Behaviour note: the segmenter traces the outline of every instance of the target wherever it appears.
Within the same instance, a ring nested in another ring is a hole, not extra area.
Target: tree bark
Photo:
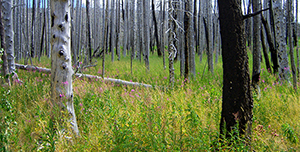
[[[288,80],[289,78],[289,73],[288,56],[286,47],[286,43],[284,31],[285,26],[284,21],[283,12],[284,14],[282,7],[282,2],[277,0],[273,0],[274,17],[275,33],[275,45],[278,46],[278,50],[279,68],[279,75],[282,80]]]
[[[246,135],[246,139],[250,138],[252,122],[252,113],[253,101],[250,88],[250,77],[249,72],[247,51],[246,50],[245,29],[242,11],[241,8],[241,2],[238,0],[218,0],[219,11],[220,17],[220,24],[222,44],[223,73],[223,83],[222,108],[220,124],[220,130],[221,138],[224,136],[228,138],[230,137],[230,134],[239,122],[238,128],[239,134],[241,136]]]
[[[104,42],[103,52],[102,67],[102,77],[106,76],[105,75],[105,56],[107,49],[107,42],[108,28],[107,30],[108,22],[108,0],[105,0],[106,7],[105,10],[105,20],[104,29],[105,27],[104,32],[104,39],[103,44]]]
[[[194,26],[195,28],[194,21],[195,21],[194,18],[193,13],[194,15],[193,10],[195,9],[193,9],[195,4],[193,2],[195,1],[189,0],[189,13],[188,11],[189,15],[189,19],[190,17],[189,22],[190,22],[189,25],[190,26],[189,29],[189,49],[190,55],[189,59],[190,71],[193,77],[194,78],[196,74],[195,69],[195,33]]]
[[[177,3],[171,0],[169,0],[169,6],[168,13],[170,17],[169,18],[168,25],[169,29],[168,34],[169,38],[168,42],[168,46],[169,58],[168,56],[169,62],[169,87],[172,88],[174,87],[175,77],[174,71],[175,71],[174,67],[174,63],[175,51],[176,50],[175,45],[175,41],[174,37],[176,36],[175,29],[175,20],[177,19],[176,14],[176,7]]]
[[[296,93],[297,91],[297,83],[296,68],[294,58],[294,48],[292,34],[293,29],[292,25],[293,19],[293,15],[292,11],[293,12],[292,8],[293,2],[292,0],[288,0],[287,2],[288,8],[288,15],[287,19],[288,25],[287,29],[288,35],[290,56],[292,70],[293,86],[294,89]]]
[[[71,117],[70,119],[73,131],[79,136],[79,132],[76,119],[75,111],[73,103],[72,78],[73,71],[72,69],[71,58],[70,27],[71,29],[70,4],[70,0],[50,0],[51,10],[51,29],[52,33],[51,40],[51,71],[52,71],[51,78],[51,97],[53,104],[53,106],[57,106],[66,107]]]
[[[149,1],[147,0],[143,0],[143,17],[144,36],[143,40],[144,48],[144,55],[145,65],[148,72],[150,70],[149,63],[149,57],[150,51],[149,53],[150,45],[150,36],[149,19]]]
[[[264,26],[266,33],[267,39],[269,46],[269,50],[271,53],[271,60],[273,63],[273,68],[274,74],[278,73],[279,64],[278,61],[278,52],[275,46],[274,40],[272,38],[271,31],[267,22],[265,18],[263,17],[265,16],[261,16],[262,22]]]
[[[261,41],[260,43],[261,37],[260,39],[261,33],[261,15],[256,15],[253,19],[253,62],[252,81],[252,85],[255,91],[259,94],[260,92],[259,84],[261,69]],[[256,12],[260,10],[261,10],[261,0],[253,0],[253,11]]]
[[[190,48],[189,41],[190,41],[189,37],[190,33],[189,35],[190,29],[189,31],[190,25],[189,26],[190,22],[189,11],[190,10],[189,6],[189,2],[185,0],[184,3],[184,11],[185,9],[184,16],[184,43],[185,41],[184,47],[185,63],[185,68],[184,77],[185,79],[189,79],[190,66],[189,66]]]
[[[3,2],[2,0],[3,14],[4,25],[5,35],[5,40],[6,48],[7,58],[9,73],[13,73],[15,70],[15,65],[14,48],[14,34],[12,20],[13,22],[12,13],[12,0],[4,0]]]
[[[120,29],[120,18],[121,20],[120,15],[120,0],[116,0],[116,50],[117,60],[120,61],[120,48],[119,43],[120,45],[119,41]]]
[[[36,0],[33,0],[32,13],[32,19],[31,34],[31,45],[30,43],[31,49],[31,58],[35,57],[35,51],[34,38],[35,24],[35,12],[36,4]]]
[[[297,39],[298,35],[298,12],[299,14],[298,9],[298,0],[296,0],[296,16],[295,14],[296,19],[295,28],[294,26],[295,30],[294,28],[296,38],[295,40],[296,46],[295,45],[296,49],[297,67],[297,70],[298,80],[300,80],[300,65],[299,67],[300,63],[299,54],[298,41],[298,37]]]
[[[5,35],[4,28],[2,21],[2,6],[0,6],[0,34],[1,44],[1,48],[0,52],[1,58],[3,63],[2,64],[1,73],[4,79],[5,83],[7,83],[9,87],[10,85],[10,80],[8,74],[9,76],[9,71],[8,66],[6,50],[5,40],[5,36],[3,35]],[[0,0],[0,4],[3,3],[3,2],[4,1]]]
[[[162,56],[160,45],[158,34],[158,30],[157,21],[155,13],[155,5],[154,0],[152,0],[152,13],[154,25],[154,34],[157,44],[157,52],[159,57]]]
[[[212,21],[212,17],[211,0],[208,0],[206,4],[207,6],[206,5],[207,11],[207,30],[208,28],[207,32],[208,36],[207,42],[208,40],[207,45],[207,57],[208,65],[208,69],[212,74],[214,73],[213,60],[213,38]]]
[[[86,21],[86,28],[88,44],[87,53],[89,65],[90,64],[92,63],[92,53],[91,38],[91,33],[90,29],[91,31],[90,22],[90,15],[89,10],[90,12],[89,8],[90,10],[89,6],[90,4],[89,0],[86,0],[86,18],[87,16]]]
[[[264,56],[267,70],[269,73],[272,73],[272,71],[270,63],[268,54],[266,44],[264,35],[263,30],[262,28],[261,30],[261,40],[263,51]]]
[[[115,15],[115,10],[114,12],[115,8],[114,9],[115,5],[114,7],[115,3],[115,0],[111,0],[110,3],[111,1],[111,6],[110,13],[111,11],[110,20],[110,40],[109,47],[111,54],[111,61],[114,62],[115,55],[114,51],[115,45],[115,21],[114,23]]]

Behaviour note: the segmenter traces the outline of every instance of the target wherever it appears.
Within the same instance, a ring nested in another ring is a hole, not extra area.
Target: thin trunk
[[[107,28],[108,24],[108,0],[105,0],[106,7],[105,10],[105,22],[104,29],[105,27],[104,36],[104,42],[103,40],[104,45],[103,52],[102,67],[102,76],[104,79],[105,73],[105,56],[107,49],[107,38],[108,32]]]
[[[278,73],[279,66],[278,59],[278,52],[275,45],[274,40],[275,39],[272,39],[271,31],[267,22],[265,18],[263,17],[265,16],[261,16],[262,22],[264,26],[267,38],[267,39],[269,46],[269,50],[271,53],[271,60],[273,63],[273,67],[272,65],[274,73],[274,74]]]
[[[165,30],[164,31],[165,23],[165,12],[166,4],[165,0],[162,0],[163,5],[162,12],[163,10],[162,15],[162,23],[161,28],[162,32],[161,39],[161,46],[163,58],[163,64],[164,70],[166,69],[165,56],[165,46],[164,35],[166,34],[163,34]]]
[[[298,12],[299,14],[298,9],[298,0],[296,0],[296,16],[295,14],[296,18],[295,29],[294,28],[296,38],[295,40],[296,44],[295,48],[296,46],[296,50],[297,66],[297,72],[298,78],[300,81],[300,68],[299,64],[300,65],[299,53],[298,42],[298,38],[297,40],[298,36]]]
[[[127,14],[128,6],[126,1],[126,4],[123,0],[122,2],[122,12],[124,23],[124,28],[123,32],[124,30],[123,39],[123,56],[126,57],[127,46],[128,36],[128,29],[127,31],[128,26],[127,28],[128,22],[128,12]]]
[[[137,0],[137,58],[141,63],[142,49],[143,51],[142,38],[142,14],[141,16],[142,12],[142,7],[141,9],[142,5],[141,6],[142,1],[141,0]]]
[[[180,75],[182,79],[184,77],[185,69],[185,48],[184,50],[185,46],[185,33],[183,29],[182,24],[184,27],[184,13],[185,15],[184,11],[179,11],[177,12],[178,16],[178,20],[181,25],[181,28],[177,28],[177,33],[179,38],[178,39],[178,48],[180,55]],[[184,1],[179,1],[178,6],[179,4],[179,10],[184,10],[185,5]]]
[[[189,25],[190,26],[189,29],[189,56],[190,54],[189,59],[190,71],[193,77],[194,78],[196,74],[195,69],[195,29],[194,31],[195,23],[194,25],[195,17],[194,18],[193,13],[194,9],[193,11],[194,6],[193,1],[189,1],[189,14],[190,12],[189,17],[190,18],[189,21],[190,22]]]
[[[115,10],[114,8],[115,0],[111,0],[111,6],[110,13],[111,11],[110,20],[110,41],[109,45],[110,43],[109,47],[111,54],[111,61],[114,62],[114,56],[115,54],[114,55],[115,42],[114,44],[115,36],[115,24],[114,20],[115,18],[114,11],[115,13],[114,9]]]
[[[149,17],[149,1],[147,0],[143,0],[143,17],[144,25],[143,23],[144,31],[144,57],[146,69],[148,71],[150,70],[149,63],[149,56],[150,52],[149,54],[150,44],[150,33],[149,20],[150,22]]]
[[[162,56],[160,45],[158,34],[158,30],[157,21],[155,13],[155,5],[154,0],[152,0],[152,13],[154,25],[154,35],[156,40],[157,46],[157,52],[159,57]]]
[[[90,30],[91,30],[90,24],[90,20],[89,7],[90,3],[89,0],[86,0],[86,18],[87,16],[86,21],[87,19],[86,24],[86,29],[87,27],[86,31],[87,33],[88,45],[87,52],[89,64],[93,63],[92,62],[92,53],[91,38],[91,34]]]
[[[253,19],[253,62],[252,81],[252,85],[254,89],[258,94],[260,93],[260,89],[258,84],[260,79],[261,61],[261,41],[260,43],[261,37],[260,39],[261,33],[261,15],[256,15]],[[260,10],[261,10],[261,0],[253,0],[253,11],[256,12]]]
[[[169,87],[172,88],[174,87],[175,77],[174,79],[174,74],[175,68],[174,70],[174,65],[175,49],[176,51],[175,44],[175,40],[174,38],[176,34],[175,33],[175,20],[177,19],[176,14],[176,6],[177,4],[170,0],[169,3],[169,9],[168,13],[170,17],[169,18],[168,25],[169,29],[168,34],[169,38],[168,42],[169,62]]]
[[[31,34],[31,45],[30,43],[31,49],[31,58],[35,57],[35,49],[34,45],[35,47],[34,42],[35,44],[34,40],[35,22],[35,12],[36,4],[36,0],[33,0],[32,15],[32,19]]]
[[[212,10],[211,12],[212,5],[210,0],[208,0],[206,5],[208,5],[207,8],[207,29],[208,37],[207,42],[208,40],[207,47],[208,48],[207,55],[208,65],[208,69],[212,74],[214,73],[213,60],[213,39],[212,22]]]
[[[294,58],[294,48],[292,34],[293,29],[292,24],[293,19],[292,0],[289,0],[287,1],[288,9],[288,15],[287,19],[288,25],[287,31],[288,33],[289,47],[290,51],[289,49],[292,71],[293,83],[293,87],[296,92],[297,92],[297,83],[296,68]]]
[[[269,73],[272,73],[272,71],[270,63],[268,54],[266,44],[264,35],[263,30],[262,28],[261,30],[261,40],[263,51],[264,56],[267,70]]]
[[[70,36],[71,29],[70,31],[71,26],[70,7],[70,0],[51,0],[51,32],[52,30],[51,37],[51,69],[52,73],[51,74],[51,93],[52,105],[56,107],[57,106],[63,109],[66,105],[69,115],[66,116],[71,118],[71,125],[74,132],[79,136],[79,132],[77,124],[74,106],[73,102],[72,79],[73,72],[72,68],[71,57],[71,43],[70,39],[71,35]]]
[[[120,45],[119,41],[120,27],[120,0],[116,0],[116,52],[118,61],[120,61],[120,48],[119,43]]]
[[[43,51],[44,37],[45,32],[45,28],[46,24],[45,26],[45,21],[44,19],[42,30],[41,40],[40,43],[40,47],[39,60],[40,62],[40,58],[42,55]]]
[[[185,9],[184,16],[184,32],[185,30],[184,36],[185,34],[184,41],[185,45],[184,49],[185,61],[185,68],[184,77],[185,79],[189,79],[190,66],[189,66],[190,48],[189,41],[190,41],[189,37],[190,33],[189,35],[190,29],[189,31],[190,25],[189,26],[190,22],[189,11],[190,10],[189,6],[189,2],[187,1],[185,1],[184,4],[184,11]]]

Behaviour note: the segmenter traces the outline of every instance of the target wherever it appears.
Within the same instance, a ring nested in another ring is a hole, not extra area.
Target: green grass
[[[222,67],[221,58],[215,67],[214,74],[209,73],[206,68],[204,73],[206,58],[200,63],[196,56],[196,74],[185,87],[181,84],[185,81],[180,77],[179,62],[175,63],[175,89],[164,91],[157,89],[146,89],[142,87],[121,86],[97,80],[90,81],[80,78],[74,78],[73,84],[74,98],[74,104],[80,132],[80,137],[76,138],[71,134],[64,134],[60,131],[66,125],[57,121],[51,125],[49,108],[50,86],[50,80],[49,75],[33,71],[18,71],[19,78],[24,82],[21,84],[14,82],[9,94],[5,88],[1,88],[1,131],[7,131],[1,134],[5,139],[2,143],[12,151],[36,151],[43,145],[42,151],[162,151],[212,151],[216,149],[228,151],[245,151],[249,150],[240,139],[233,138],[234,145],[222,146],[218,143],[219,137],[219,127],[222,98]],[[286,83],[276,83],[276,78],[268,73],[262,62],[261,89],[261,96],[254,95],[252,148],[258,151],[299,151],[300,113],[300,98],[299,93],[295,93],[290,85]],[[164,71],[162,59],[155,56],[150,56],[150,71],[146,70],[143,62],[133,60],[133,74],[130,73],[130,60],[128,56],[112,63],[107,55],[105,74],[109,77],[161,86],[168,86],[168,68]],[[101,75],[101,61],[97,61],[98,65],[87,69],[83,72],[96,75]],[[50,60],[42,56],[41,62],[34,61],[35,65],[46,67],[50,67]],[[64,136],[72,136],[71,140],[64,138]],[[8,104],[12,106],[8,109],[3,106]]]

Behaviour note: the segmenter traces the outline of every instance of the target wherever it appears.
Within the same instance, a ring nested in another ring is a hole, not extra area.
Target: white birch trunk
[[[14,48],[14,42],[13,40],[14,36],[13,27],[12,20],[13,22],[12,13],[12,0],[5,0],[2,2],[3,14],[4,25],[5,35],[5,39],[6,47],[7,59],[8,63],[9,73],[11,73],[15,71],[15,65]]]
[[[66,106],[68,111],[71,116],[71,122],[73,131],[78,135],[79,133],[75,113],[73,102],[72,79],[73,69],[72,71],[71,56],[71,41],[70,36],[71,38],[70,31],[71,27],[70,0],[50,0],[51,10],[51,64],[52,62],[51,71],[52,71],[51,78],[51,95],[52,101],[54,106],[60,105],[62,106]]]

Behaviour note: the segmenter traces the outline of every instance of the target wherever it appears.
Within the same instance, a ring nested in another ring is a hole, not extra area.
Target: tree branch
[[[153,85],[146,84],[135,82],[131,82],[119,79],[108,78],[104,77],[104,80],[102,77],[93,75],[78,73],[76,73],[75,76],[78,77],[84,77],[90,79],[102,79],[107,82],[111,82],[117,84],[124,85],[128,85],[136,87],[141,86],[139,87],[154,88],[162,88],[164,87],[151,86]],[[50,74],[51,72],[51,70],[46,68],[36,67],[37,66],[26,65],[18,64],[16,63],[15,65],[17,69],[28,70],[36,70],[36,71],[45,73]]]
[[[268,8],[261,10],[250,14],[244,15],[243,16],[243,20],[247,19],[251,17],[253,17],[257,15],[263,13],[261,12],[266,11],[270,9]]]

